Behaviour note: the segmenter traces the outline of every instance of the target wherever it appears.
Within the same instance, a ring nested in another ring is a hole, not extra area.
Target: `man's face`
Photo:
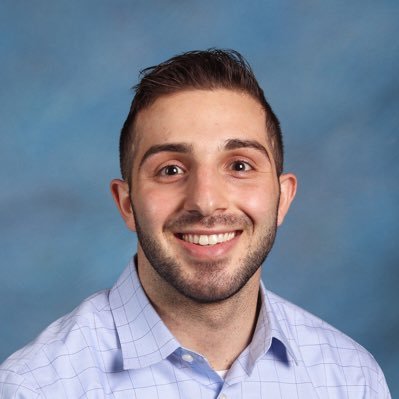
[[[185,91],[159,98],[148,108],[139,113],[135,126],[137,137],[131,184],[131,200],[134,213],[134,228],[138,233],[139,246],[138,250],[139,266],[154,268],[166,283],[185,296],[200,302],[212,302],[226,299],[239,291],[258,270],[271,248],[274,240],[277,225],[284,217],[278,213],[280,188],[267,135],[264,110],[252,97],[235,91],[218,89]]]

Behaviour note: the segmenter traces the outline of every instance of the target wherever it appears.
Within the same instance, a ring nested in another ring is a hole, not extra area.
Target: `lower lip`
[[[237,242],[240,235],[240,233],[236,233],[236,236],[231,240],[213,245],[207,245],[203,246],[198,244],[191,243],[178,238],[177,239],[186,252],[192,257],[198,259],[202,259],[206,260],[213,259],[216,257],[226,256],[228,253]]]

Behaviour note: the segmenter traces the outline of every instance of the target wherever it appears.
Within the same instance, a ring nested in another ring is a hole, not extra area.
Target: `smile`
[[[191,243],[203,246],[212,246],[217,244],[226,242],[232,240],[236,236],[236,232],[235,231],[231,232],[207,235],[201,234],[182,234],[181,237],[182,240]]]

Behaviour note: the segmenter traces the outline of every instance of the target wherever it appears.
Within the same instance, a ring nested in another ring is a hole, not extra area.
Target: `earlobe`
[[[134,216],[132,209],[130,196],[129,187],[128,183],[123,180],[117,179],[113,179],[110,184],[110,188],[113,198],[118,209],[120,213],[128,228],[133,231],[136,231],[136,228]]]
[[[280,195],[278,211],[278,216],[277,223],[279,227],[281,225],[295,196],[297,187],[297,180],[294,174],[282,174],[279,179],[280,187]]]

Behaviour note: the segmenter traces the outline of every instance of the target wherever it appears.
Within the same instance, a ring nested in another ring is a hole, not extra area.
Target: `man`
[[[295,194],[297,181],[294,175],[283,173],[283,147],[279,123],[246,61],[235,51],[210,50],[185,53],[144,71],[121,134],[120,157],[123,180],[112,180],[111,190],[117,206],[128,228],[138,234],[138,253],[112,289],[90,297],[70,314],[53,323],[32,343],[9,358],[2,366],[0,376],[0,394],[1,398],[250,398],[390,398],[382,371],[369,353],[359,345],[321,320],[266,290],[260,281],[261,265],[272,247],[277,228],[283,221]]]

